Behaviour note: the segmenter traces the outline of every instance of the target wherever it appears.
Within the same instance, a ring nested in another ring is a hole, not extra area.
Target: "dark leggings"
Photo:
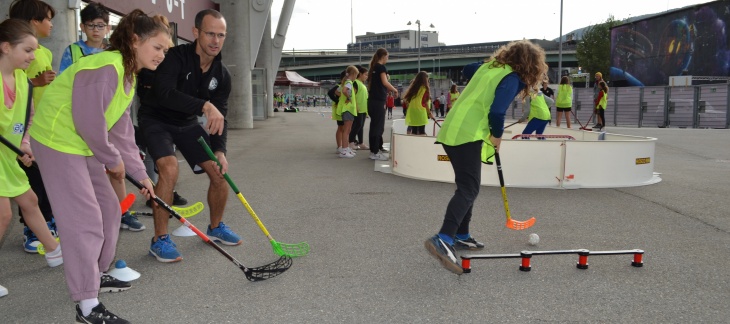
[[[473,204],[479,193],[481,182],[481,155],[482,141],[478,141],[455,146],[442,145],[449,158],[455,175],[456,190],[447,207],[442,226],[439,232],[453,237],[457,234],[469,234],[469,226],[472,215]]]
[[[599,107],[598,112],[598,114],[602,123],[602,124],[600,125],[605,126],[606,122],[605,117],[605,109],[600,109]]]
[[[377,154],[383,145],[383,140],[382,136],[384,131],[385,115],[385,100],[368,100],[368,110],[371,121],[370,123],[369,138],[370,149],[371,153]]]
[[[365,113],[358,113],[355,117],[352,126],[351,131],[349,135],[349,143],[353,143],[362,144],[363,133],[364,123],[366,115]],[[359,140],[356,138],[359,137]]]
[[[31,188],[37,196],[38,200],[38,204],[42,214],[46,222],[50,222],[53,217],[53,213],[51,207],[40,172],[37,167],[27,167],[18,161],[21,167],[25,172],[28,178]],[[25,224],[22,212],[19,207],[20,222]]]

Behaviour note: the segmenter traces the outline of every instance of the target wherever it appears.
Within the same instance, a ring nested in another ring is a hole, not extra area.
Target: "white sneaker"
[[[378,154],[372,153],[371,153],[369,157],[372,160],[387,161],[388,159],[388,157],[381,153],[376,153]]]
[[[353,143],[349,143],[349,149],[353,150],[357,150],[360,149],[359,145],[355,144],[357,143],[351,142]]]
[[[0,297],[2,297],[8,295],[8,289],[1,285],[0,286]]]
[[[347,150],[347,152],[354,156],[356,155],[356,152],[352,150],[349,146],[346,150]]]
[[[345,150],[344,150],[340,152],[339,157],[342,158],[354,158],[355,156],[347,151]]]

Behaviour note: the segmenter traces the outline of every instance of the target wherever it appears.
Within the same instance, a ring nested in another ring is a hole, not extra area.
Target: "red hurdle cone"
[[[587,260],[588,260],[589,251],[582,251],[578,253],[579,255],[579,260],[576,266],[579,269],[588,269],[588,264]]]
[[[643,251],[642,251],[634,254],[634,257],[632,262],[631,265],[635,267],[642,267],[643,265]]]
[[[463,273],[469,273],[471,272],[470,259],[462,258],[462,267]]]
[[[521,264],[519,268],[520,271],[529,272],[531,269],[530,260],[532,256],[532,254],[522,252],[521,255],[522,259]]]

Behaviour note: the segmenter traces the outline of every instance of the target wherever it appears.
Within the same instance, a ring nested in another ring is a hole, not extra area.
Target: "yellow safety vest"
[[[528,120],[535,118],[542,120],[551,120],[551,115],[547,104],[542,93],[534,94],[531,98],[530,108],[530,112],[528,116]]]
[[[29,78],[35,78],[45,71],[52,70],[52,52],[47,48],[39,44],[38,49],[34,52],[35,58],[28,67],[25,71]],[[38,86],[34,87],[33,94],[33,99],[36,106],[39,104],[48,85],[44,86]]]
[[[556,103],[556,108],[572,108],[572,101],[573,87],[568,84],[561,84],[558,89],[558,93]]]
[[[428,122],[428,109],[422,105],[423,98],[426,92],[426,87],[421,87],[415,97],[411,98],[409,102],[405,122],[407,126],[425,126]]]
[[[28,113],[28,94],[29,88],[27,75],[23,70],[17,69],[14,72],[16,97],[12,107],[8,109],[4,100],[4,93],[0,90],[0,135],[17,147],[20,146],[26,127],[26,118]],[[25,172],[20,167],[17,160],[17,154],[9,148],[4,145],[0,144],[0,197],[16,197],[31,189]],[[2,76],[0,73],[0,84],[2,84]]]
[[[125,93],[124,84],[124,69],[122,61],[122,55],[117,51],[106,51],[97,54],[84,57],[70,67],[47,87],[44,99],[37,108],[30,134],[34,139],[48,147],[64,153],[86,156],[94,156],[92,152],[86,143],[77,132],[72,115],[72,99],[74,79],[77,73],[83,70],[94,70],[112,64],[118,73],[118,84],[114,95],[104,114],[108,131],[119,120],[131,103],[134,96],[136,84],[136,75],[134,78],[131,89],[129,94]]]

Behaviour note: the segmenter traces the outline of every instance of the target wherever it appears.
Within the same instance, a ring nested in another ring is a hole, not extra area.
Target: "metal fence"
[[[608,106],[605,112],[607,126],[644,127],[713,128],[730,128],[730,84],[722,83],[680,87],[659,86],[655,87],[616,87],[610,89],[609,94]],[[573,111],[576,115],[578,120],[585,125],[596,119],[592,117],[593,112],[593,88],[574,88]],[[518,119],[522,113],[521,103],[515,101],[506,114]],[[576,123],[576,116],[571,118]],[[556,115],[553,109],[553,120]]]

